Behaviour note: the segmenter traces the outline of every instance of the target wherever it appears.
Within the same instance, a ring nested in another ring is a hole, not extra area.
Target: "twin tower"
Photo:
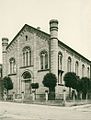
[[[58,21],[56,19],[52,19],[52,21],[51,19],[49,23],[50,25],[50,41],[49,50],[50,48],[49,57],[50,55],[49,60],[50,66],[49,64],[50,70],[50,72],[55,74],[58,79]],[[3,59],[2,57],[3,63],[3,77],[7,75],[7,69],[8,71],[7,66],[7,49],[6,49],[8,45],[8,39],[6,38],[2,38],[2,51]]]

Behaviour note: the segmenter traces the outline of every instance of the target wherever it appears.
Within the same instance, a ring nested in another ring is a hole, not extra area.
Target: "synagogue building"
[[[75,72],[77,76],[82,77],[86,77],[90,78],[90,69],[91,61],[86,58],[72,48],[71,48],[64,43],[59,40],[58,37],[58,20],[52,19],[49,23],[50,32],[49,34],[42,31],[38,28],[35,28],[26,24],[23,27],[17,34],[9,44],[7,43],[9,42],[8,38],[2,38],[2,43],[3,67],[3,77],[7,76],[11,77],[14,86],[13,91],[18,94],[21,94],[21,92],[24,92],[25,95],[28,95],[32,93],[31,83],[39,83],[39,87],[37,91],[37,93],[41,93],[40,94],[44,93],[47,88],[44,87],[42,83],[43,79],[43,78],[46,74],[50,72],[55,74],[57,78],[56,94],[57,93],[62,93],[64,88],[64,83],[63,78],[66,72]]]

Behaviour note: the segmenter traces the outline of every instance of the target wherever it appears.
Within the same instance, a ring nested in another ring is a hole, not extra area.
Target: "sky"
[[[0,0],[0,63],[2,63],[2,39],[3,37],[7,37],[9,39],[9,43],[11,41],[24,25],[25,24],[27,24],[36,28],[39,27],[44,31],[48,33],[49,33],[49,21],[52,19],[58,19],[59,23],[58,37],[59,39],[60,40],[67,45],[87,58],[87,59],[91,60],[91,0]]]

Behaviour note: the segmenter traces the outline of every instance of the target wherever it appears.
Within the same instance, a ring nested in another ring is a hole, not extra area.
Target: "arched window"
[[[40,55],[40,61],[41,69],[48,69],[48,55],[47,50],[46,52],[45,50],[41,52]]]
[[[30,66],[31,64],[31,52],[30,47],[25,47],[23,50],[23,66]]]
[[[78,61],[76,61],[75,66],[75,72],[78,77],[78,70],[79,66]]]
[[[10,62],[10,74],[12,74],[16,73],[16,66],[15,59],[13,58],[11,58],[9,62]]]
[[[87,71],[87,77],[90,78],[90,70],[88,66]]]
[[[71,59],[72,58],[68,57],[67,66],[67,71],[70,72],[71,72]]]
[[[84,77],[85,69],[84,63],[82,66],[82,77]]]
[[[61,52],[59,52],[58,55],[58,69],[61,70],[62,70],[62,57],[63,57]]]

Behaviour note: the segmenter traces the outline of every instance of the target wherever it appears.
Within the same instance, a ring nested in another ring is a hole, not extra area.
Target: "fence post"
[[[13,92],[13,102],[15,99],[15,92]]]
[[[86,104],[88,100],[88,92],[86,95]]]
[[[66,99],[66,91],[67,90],[63,89],[63,101],[65,103],[63,103],[65,107]]]
[[[7,100],[7,96],[5,91],[4,93],[4,96],[3,97],[5,102]]]
[[[32,94],[33,101],[35,101],[35,89],[34,91],[33,89]]]
[[[46,103],[48,100],[48,90],[45,90],[45,91]]]
[[[24,98],[24,92],[21,92],[22,102],[23,104]]]

